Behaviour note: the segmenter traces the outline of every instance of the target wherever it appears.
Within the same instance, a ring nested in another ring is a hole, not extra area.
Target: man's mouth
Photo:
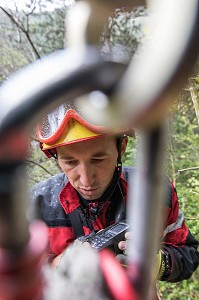
[[[97,190],[97,188],[85,188],[87,189],[83,188],[79,188],[80,195],[81,194],[87,196],[91,196],[95,194]]]

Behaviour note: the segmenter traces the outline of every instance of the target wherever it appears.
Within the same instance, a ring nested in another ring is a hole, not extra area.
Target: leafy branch
[[[30,160],[27,159],[26,162],[27,163],[36,165],[42,169],[47,173],[52,176],[55,175],[49,171],[44,167],[40,164],[34,161]]]
[[[176,172],[180,173],[186,171],[192,170],[196,170],[199,169],[199,167],[191,167],[187,168],[181,169]]]
[[[185,217],[186,220],[198,220],[199,218],[199,217]]]
[[[29,16],[34,12],[35,8],[35,5],[32,9],[31,12],[27,13],[24,12],[24,13],[26,17],[26,26],[24,26],[23,22],[15,15],[10,11],[6,9],[2,6],[0,6],[0,9],[3,10],[1,11],[7,15],[7,16],[11,21],[16,26],[19,31],[23,32],[27,39],[36,57],[36,58],[40,58],[40,55],[35,46],[31,38],[29,30]]]
[[[191,85],[189,89],[191,96],[194,108],[195,108],[196,118],[197,116],[198,126],[199,124],[199,92],[198,94],[199,89],[199,85],[197,80],[193,78],[190,78],[189,80]]]

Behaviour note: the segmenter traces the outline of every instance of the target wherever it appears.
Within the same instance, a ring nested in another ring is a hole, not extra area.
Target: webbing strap
[[[71,224],[75,234],[76,238],[81,237],[79,236],[83,236],[85,235],[83,229],[80,217],[78,210],[79,209],[75,209],[74,211],[69,214],[68,215],[70,219]]]

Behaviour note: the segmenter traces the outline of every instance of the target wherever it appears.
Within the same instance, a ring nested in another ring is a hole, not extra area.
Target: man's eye
[[[93,159],[91,160],[95,163],[101,163],[105,161],[105,159],[103,158],[99,159]]]
[[[70,161],[65,161],[65,164],[68,165],[74,165],[78,162],[74,160]]]

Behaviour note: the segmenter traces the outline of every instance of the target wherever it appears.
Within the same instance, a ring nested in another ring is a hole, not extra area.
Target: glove
[[[156,256],[156,261],[154,269],[152,273],[153,278],[161,280],[168,278],[168,277],[170,274],[170,268],[171,270],[170,264],[169,255],[167,252],[160,249]],[[124,254],[118,254],[116,257],[116,258],[124,268],[127,268],[128,266],[128,256],[127,256]]]
[[[157,255],[156,261],[156,265],[154,271],[154,277],[161,280],[168,278],[168,277],[170,274],[171,269],[171,265],[170,260],[169,253],[160,249]]]

